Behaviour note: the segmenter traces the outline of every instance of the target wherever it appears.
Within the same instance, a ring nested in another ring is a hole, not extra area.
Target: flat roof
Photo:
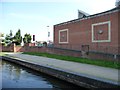
[[[95,14],[87,16],[83,18],[80,18],[68,21],[54,25],[55,26],[60,26],[65,25],[70,23],[74,23],[82,20],[91,18],[104,15],[106,14],[110,14],[111,13],[120,11],[120,7],[116,7],[112,9],[107,11]]]

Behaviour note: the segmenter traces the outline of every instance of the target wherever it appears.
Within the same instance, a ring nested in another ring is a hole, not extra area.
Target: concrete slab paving
[[[68,61],[64,61],[56,59],[44,57],[29,55],[18,53],[8,53],[7,52],[8,56],[15,58],[18,58],[22,60],[23,61],[32,63],[37,64],[44,66],[49,66],[54,68],[58,68],[64,70],[78,74],[81,74],[88,75],[95,78],[100,79],[111,81],[117,84],[120,84],[118,83],[119,81],[119,77],[118,79],[119,74],[119,70],[117,69],[103,67],[99,66],[86,64],[73,62]]]

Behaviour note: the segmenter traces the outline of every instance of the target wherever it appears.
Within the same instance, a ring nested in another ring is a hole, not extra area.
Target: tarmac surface
[[[21,60],[22,61],[29,62],[35,64],[41,65],[43,66],[47,66],[55,68],[61,69],[65,71],[74,73],[79,74],[85,75],[99,80],[99,79],[107,82],[111,82],[115,84],[120,85],[119,80],[119,72],[120,70],[116,69],[103,67],[99,66],[86,64],[73,62],[60,60],[51,58],[44,57],[38,56],[29,55],[25,54],[17,53],[7,53],[8,56],[13,58],[17,58]]]

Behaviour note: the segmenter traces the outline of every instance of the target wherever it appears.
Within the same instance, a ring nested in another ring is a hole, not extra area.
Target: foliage
[[[4,34],[2,33],[0,33],[0,44],[4,45],[4,38],[3,40]]]
[[[0,33],[0,41],[2,41],[2,37],[4,37],[4,34],[2,33]]]
[[[13,42],[17,45],[21,45],[22,41],[21,30],[19,29],[16,33],[13,39]]]
[[[25,33],[27,34],[24,35],[23,42],[26,43],[31,43],[31,39],[32,39],[30,34]]]
[[[8,46],[9,45],[12,43],[15,43],[17,45],[21,45],[22,39],[20,28],[16,33],[14,37],[11,29],[9,34],[6,34],[4,41],[2,38],[2,42],[4,42],[4,44]],[[0,36],[2,36],[1,33]]]
[[[4,40],[5,44],[6,45],[10,45],[13,41],[13,37],[12,30],[10,30],[10,33],[6,35]]]
[[[12,31],[13,30],[10,30],[10,34],[8,34],[12,37],[13,36]]]
[[[2,33],[0,33],[0,37],[4,37],[4,34]]]
[[[9,31],[11,32],[4,37],[4,34],[2,33],[0,33],[0,43],[2,43],[2,45],[7,45],[11,44],[13,39],[12,34],[12,30]]]
[[[46,53],[32,52],[25,52],[22,54],[27,54],[31,55],[42,56],[44,57],[53,58],[61,60],[70,61],[74,62],[83,63],[94,65],[100,66],[113,68],[120,69],[120,62],[115,61],[117,62],[103,60],[95,60],[82,58],[70,56],[66,56],[53,54]]]
[[[47,46],[47,42],[43,42],[43,46]]]

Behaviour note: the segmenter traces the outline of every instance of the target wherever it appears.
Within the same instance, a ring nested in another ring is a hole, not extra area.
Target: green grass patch
[[[120,69],[120,62],[116,62],[103,60],[95,60],[83,58],[76,57],[70,56],[66,56],[53,54],[45,53],[31,52],[25,52],[22,54],[27,54],[31,55],[42,56],[44,57],[53,58],[61,60],[70,61],[75,62],[88,64],[100,66],[112,68]]]
[[[4,56],[6,54],[4,52],[0,52],[0,56]]]

